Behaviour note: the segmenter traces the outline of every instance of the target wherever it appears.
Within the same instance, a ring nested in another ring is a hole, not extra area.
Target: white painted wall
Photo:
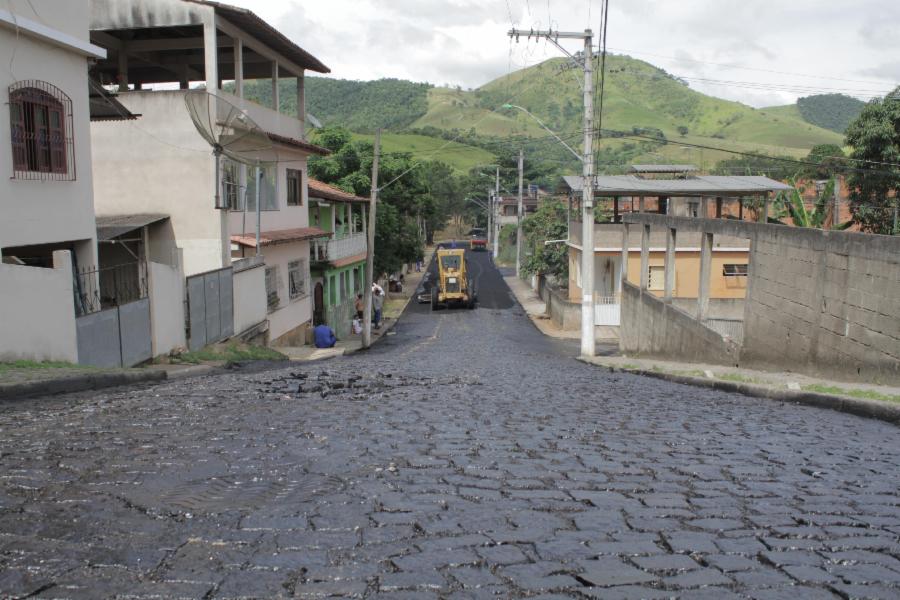
[[[149,262],[151,323],[151,331],[154,356],[167,354],[174,349],[186,347],[184,303],[184,289],[185,281],[180,269],[154,262]]]
[[[234,328],[235,335],[239,335],[267,319],[267,311],[265,287],[265,272],[264,265],[233,273],[233,294]]]
[[[274,340],[293,330],[299,326],[312,320],[312,297],[309,276],[309,241],[263,247],[266,265],[277,265],[279,274],[279,293],[281,300],[280,307],[269,314],[269,338]],[[307,275],[307,295],[294,300],[289,300],[288,279],[288,263],[301,258],[306,261]]]
[[[308,154],[278,145],[274,158],[278,161],[276,168],[276,195],[278,210],[260,210],[261,231],[281,230],[308,227],[309,223],[308,207],[309,203],[307,183],[307,162]],[[241,234],[254,235],[256,231],[256,214],[254,210],[245,214],[241,211],[229,212],[229,227],[232,235]],[[301,170],[303,174],[302,197],[302,206],[287,206],[287,187],[286,178],[288,169]],[[247,177],[251,182],[257,170],[252,167],[247,167]]]
[[[96,264],[96,234],[92,194],[91,147],[88,98],[87,61],[85,56],[33,38],[22,32],[18,35],[14,29],[0,27],[0,56],[8,68],[0,69],[0,215],[0,247],[21,246],[79,240],[87,241],[76,249],[79,265]],[[16,80],[43,80],[61,89],[72,100],[73,116],[74,158],[76,177],[75,181],[46,181],[13,179],[13,169],[8,98],[6,89]],[[45,25],[87,40],[87,0],[60,3],[47,0],[31,0]],[[31,7],[25,1],[17,0],[12,3],[13,10],[31,20],[37,20]]]
[[[0,264],[0,304],[4,316],[0,320],[0,361],[23,359],[63,361],[77,363],[78,359],[72,284],[71,256],[68,251],[58,251],[53,253],[54,265],[52,269],[4,264]]]
[[[214,208],[214,160],[209,146],[196,131],[184,103],[184,91],[124,92],[117,97],[130,111],[143,115],[137,121],[92,123],[96,210],[98,215],[149,213],[162,213],[170,216],[176,245],[183,250],[185,276],[229,266],[230,262],[226,214]]]

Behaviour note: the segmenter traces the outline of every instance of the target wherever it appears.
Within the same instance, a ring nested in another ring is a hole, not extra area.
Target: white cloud
[[[836,0],[793,0],[779,3],[763,0],[610,0],[609,46],[662,67],[677,76],[764,84],[749,90],[745,85],[724,85],[691,81],[691,86],[706,93],[758,106],[792,102],[796,97],[830,91],[849,93],[865,98],[891,90],[900,74],[886,50],[900,46],[900,4],[893,0],[858,0],[852,4]],[[229,0],[253,10],[330,67],[334,77],[363,80],[392,77],[474,88],[515,69],[561,55],[550,43],[524,40],[513,44],[505,34],[512,24],[524,28],[537,27],[581,31],[587,26],[598,32],[600,23],[600,0],[337,0],[302,2],[295,0]],[[573,51],[579,49],[577,41],[566,44]]]

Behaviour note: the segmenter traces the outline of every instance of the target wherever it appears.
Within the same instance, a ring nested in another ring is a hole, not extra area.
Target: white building
[[[180,257],[191,303],[191,278],[234,267],[234,289],[216,291],[219,304],[200,311],[207,317],[220,305],[221,328],[203,338],[207,341],[268,329],[268,338],[274,345],[303,343],[312,315],[309,281],[309,240],[327,234],[309,226],[307,207],[307,157],[328,152],[305,141],[304,71],[329,72],[326,66],[248,10],[203,0],[91,0],[91,41],[107,50],[109,57],[99,61],[94,70],[103,85],[118,85],[118,101],[142,119],[133,123],[93,123],[96,214],[105,216],[151,213],[170,217],[150,243],[152,251],[161,262],[167,255]],[[254,170],[223,160],[216,180],[216,162],[210,146],[198,132],[185,105],[185,95],[199,88],[214,92],[216,97],[239,108],[266,133],[274,146],[258,153],[259,160],[277,159],[277,164],[266,166],[260,191],[261,221],[260,249],[265,261],[265,277],[258,271],[259,260],[240,260],[257,254],[254,204]],[[284,79],[289,79],[297,110],[290,115],[279,111]],[[258,93],[265,86],[270,101],[268,107],[245,96],[245,83],[256,79]],[[199,326],[191,304],[188,317],[192,339]],[[215,207],[217,189],[225,209]],[[234,316],[234,331],[223,323]],[[224,304],[233,297],[233,307]]]
[[[6,68],[0,70],[0,210],[0,253],[3,259],[0,268],[0,360],[22,359],[78,361],[73,287],[73,267],[88,268],[97,264],[97,247],[92,184],[88,62],[106,58],[106,51],[90,43],[88,0],[12,0],[0,6],[0,56]],[[95,295],[96,289],[82,291],[86,297]]]

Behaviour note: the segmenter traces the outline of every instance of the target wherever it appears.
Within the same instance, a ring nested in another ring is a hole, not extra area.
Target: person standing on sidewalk
[[[378,330],[381,324],[384,299],[383,293],[380,288],[375,290],[372,299],[372,304],[374,311],[373,327]]]
[[[362,294],[357,294],[355,304],[356,317],[361,320],[363,318],[365,305],[364,300]]]

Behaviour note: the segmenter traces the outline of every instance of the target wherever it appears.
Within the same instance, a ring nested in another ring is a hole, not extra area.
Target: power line
[[[628,54],[633,54],[651,56],[668,59],[680,62],[689,62],[736,69],[755,71],[809,78],[831,80],[858,83],[881,83],[880,81],[872,80],[860,80],[841,78],[823,75],[804,73],[790,72],[768,69],[742,66],[734,64],[720,63],[699,60],[695,59],[675,57],[645,52],[628,50],[619,48],[609,48],[611,50]]]

